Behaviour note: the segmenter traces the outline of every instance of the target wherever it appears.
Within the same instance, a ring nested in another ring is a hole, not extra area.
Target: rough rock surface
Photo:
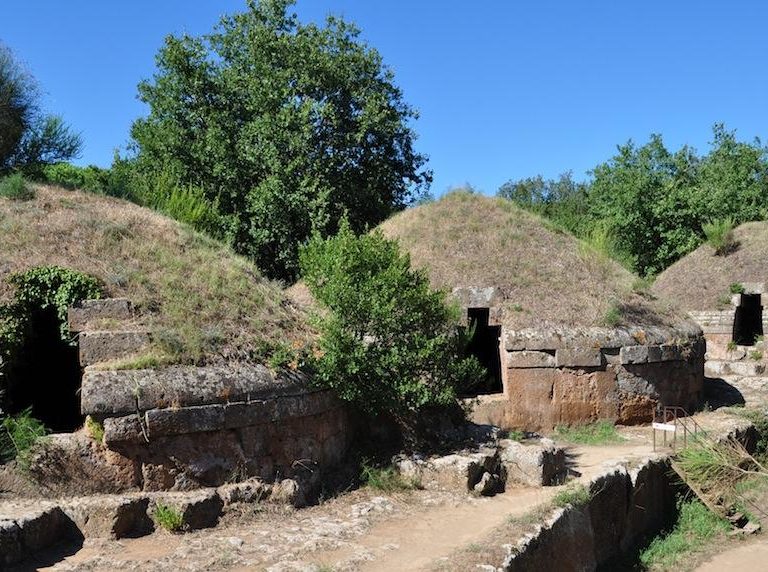
[[[564,481],[568,473],[565,450],[563,447],[556,446],[552,440],[544,438],[536,442],[521,443],[507,439],[500,441],[501,455],[501,460],[506,468],[508,480],[530,486],[548,486],[560,484]]]
[[[61,507],[65,514],[72,520],[83,535],[88,538],[119,538],[140,536],[153,531],[153,524],[147,514],[149,499],[145,496],[127,496],[99,495],[91,497],[82,497],[63,502]]]
[[[28,503],[24,504],[4,503],[0,506],[0,569],[7,565],[17,562],[59,541],[72,533],[68,520],[60,508],[53,503],[43,502],[32,505]]]

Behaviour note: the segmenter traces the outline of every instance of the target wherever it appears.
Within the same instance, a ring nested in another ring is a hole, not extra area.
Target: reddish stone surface
[[[473,421],[498,424],[503,427],[534,431],[551,429],[558,425],[583,424],[605,419],[622,424],[640,424],[652,421],[658,405],[676,405],[692,412],[701,404],[703,389],[703,344],[695,344],[680,354],[681,359],[659,362],[624,364],[613,363],[600,368],[505,368],[504,377],[505,394],[491,399],[480,399],[472,415]]]

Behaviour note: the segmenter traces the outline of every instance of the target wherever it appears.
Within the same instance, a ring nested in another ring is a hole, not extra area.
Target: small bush
[[[558,507],[563,508],[567,506],[579,507],[589,502],[591,495],[588,489],[581,484],[567,486],[553,497],[553,504]]]
[[[721,256],[727,255],[735,250],[737,246],[733,235],[734,221],[730,218],[726,218],[705,223],[702,228],[708,244],[714,249],[716,255]]]
[[[576,444],[597,445],[621,442],[624,440],[619,434],[615,426],[612,422],[603,420],[592,424],[571,427],[567,426],[558,426],[555,432],[557,437],[565,441]]]
[[[35,195],[34,190],[27,184],[22,175],[17,173],[0,179],[0,197],[4,197],[13,200],[31,200]]]
[[[758,350],[752,350],[749,355],[750,359],[755,360],[753,361],[758,361],[762,360],[763,356],[763,352]]]
[[[177,532],[182,530],[184,526],[184,520],[183,515],[177,508],[158,502],[153,513],[153,518],[161,527],[170,532]]]
[[[679,516],[673,528],[668,534],[655,538],[647,548],[640,553],[640,563],[647,569],[672,569],[682,563],[685,558],[711,543],[713,539],[727,531],[729,527],[728,523],[713,513],[698,500],[678,503]]]
[[[377,490],[385,492],[393,492],[409,490],[420,488],[420,484],[417,480],[405,478],[393,467],[377,467],[364,460],[361,467],[361,480],[365,485]]]
[[[110,174],[109,170],[103,169],[92,165],[85,167],[81,167],[66,163],[56,163],[41,167],[40,178],[45,182],[59,186],[68,189],[77,189],[99,194],[108,194]]]
[[[14,416],[9,416],[3,419],[0,431],[0,456],[4,462],[15,458],[23,468],[27,467],[31,450],[48,432],[43,423],[33,417],[31,413],[31,407]]]
[[[745,291],[743,284],[739,283],[732,283],[729,288],[730,293],[733,294],[743,294]]]
[[[727,350],[729,351],[733,351],[737,349],[737,344],[734,340],[730,340],[727,344]]]
[[[500,432],[499,437],[504,439],[508,439],[519,442],[524,440],[526,436],[524,431],[518,430],[504,430]]]
[[[299,253],[304,278],[312,294],[329,311],[317,320],[321,334],[313,366],[317,383],[334,390],[343,400],[350,401],[369,414],[389,414],[400,420],[428,407],[455,406],[457,389],[467,387],[486,375],[476,358],[463,356],[463,340],[458,331],[458,311],[447,304],[446,292],[432,290],[425,272],[411,269],[409,256],[401,253],[396,241],[389,240],[378,232],[357,237],[344,222],[338,235],[327,239],[316,236]]]

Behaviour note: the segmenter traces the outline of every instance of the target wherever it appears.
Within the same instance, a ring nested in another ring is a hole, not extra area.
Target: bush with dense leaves
[[[464,357],[461,338],[456,328],[458,311],[447,305],[445,292],[431,290],[425,272],[411,269],[409,255],[401,254],[397,244],[377,232],[357,237],[345,224],[337,235],[326,240],[316,236],[301,250],[300,259],[304,280],[315,298],[327,309],[318,320],[321,334],[315,366],[318,383],[335,390],[342,399],[352,402],[368,413],[390,413],[397,417],[431,406],[444,406],[455,403],[456,390],[484,376],[485,372],[474,357]]]

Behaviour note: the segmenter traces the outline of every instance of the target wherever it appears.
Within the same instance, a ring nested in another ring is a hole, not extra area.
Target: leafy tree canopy
[[[33,172],[43,165],[71,159],[77,157],[82,147],[81,137],[70,130],[59,116],[45,114],[40,110],[38,89],[34,80],[16,60],[11,52],[6,46],[0,45],[0,174],[13,170]]]
[[[541,176],[505,183],[497,194],[515,201],[522,206],[548,217],[588,241],[597,229],[601,235],[608,233],[616,256],[642,275],[655,275],[700,245],[705,238],[704,228],[711,222],[724,221],[737,225],[747,221],[764,219],[768,213],[768,149],[757,139],[750,143],[738,141],[734,132],[717,123],[713,129],[714,137],[708,154],[700,157],[692,147],[684,146],[676,152],[669,151],[658,134],[652,135],[648,143],[639,147],[631,141],[619,146],[616,155],[592,169],[590,181],[575,184],[568,173],[556,181],[546,181]]]
[[[146,172],[168,172],[178,183],[198,185],[229,222],[228,235],[236,250],[252,257],[269,276],[293,281],[298,273],[298,246],[315,231],[324,236],[335,233],[341,216],[346,215],[353,230],[360,232],[416,200],[431,181],[431,174],[423,168],[427,159],[413,149],[415,136],[408,124],[418,115],[406,102],[378,52],[360,40],[357,28],[341,19],[329,17],[324,26],[300,23],[295,14],[288,14],[289,0],[251,0],[245,13],[224,17],[212,33],[199,37],[169,36],[157,56],[157,74],[139,85],[140,99],[149,105],[150,114],[134,123],[131,131],[137,153],[135,167]]]

